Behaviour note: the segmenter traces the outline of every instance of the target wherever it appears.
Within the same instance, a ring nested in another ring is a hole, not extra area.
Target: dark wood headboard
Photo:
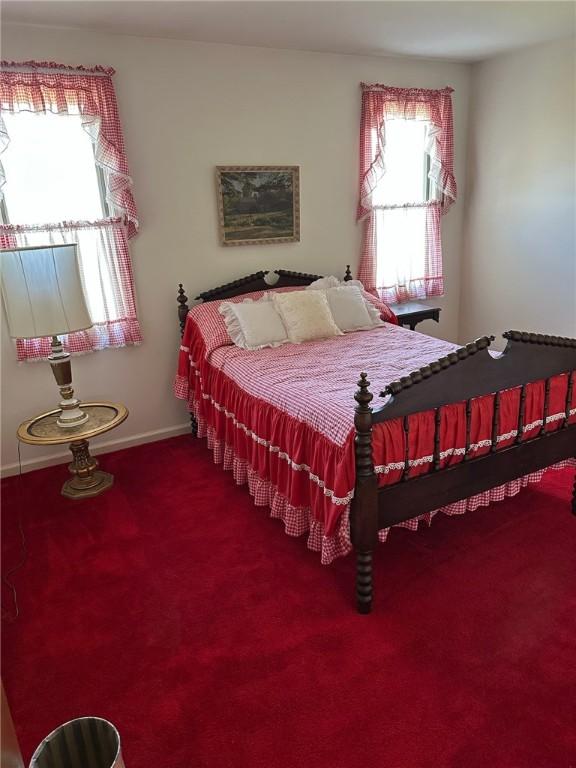
[[[274,288],[294,286],[307,286],[322,276],[316,274],[295,272],[280,269],[274,272],[279,276],[277,281],[273,284],[266,283],[265,277],[270,271],[259,271],[243,277],[239,279],[200,293],[195,299],[205,302],[216,300],[221,300],[252,292]]]
[[[269,290],[275,288],[305,286],[309,285],[316,280],[321,278],[321,275],[300,272],[282,269],[273,271],[278,276],[278,280],[272,284],[266,283],[265,278],[269,271],[259,271],[201,293],[195,299],[204,302],[227,299],[247,293]],[[181,332],[183,332],[187,314],[189,310],[187,297],[182,284],[179,284],[177,300],[178,304],[178,314]],[[350,265],[347,265],[344,280],[348,281],[352,279]]]

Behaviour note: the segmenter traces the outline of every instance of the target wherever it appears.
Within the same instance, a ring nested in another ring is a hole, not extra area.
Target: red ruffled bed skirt
[[[282,520],[286,534],[293,536],[302,536],[307,533],[307,545],[310,550],[320,552],[322,564],[330,564],[334,559],[349,554],[352,549],[349,528],[349,517],[350,503],[345,505],[333,535],[326,535],[324,524],[315,517],[310,507],[293,505],[269,479],[260,476],[245,458],[237,455],[234,450],[225,440],[218,436],[215,427],[209,425],[194,400],[190,399],[188,403],[191,412],[198,421],[198,437],[207,439],[208,448],[213,452],[214,463],[222,465],[224,470],[231,471],[238,486],[246,484],[256,506],[269,506],[271,517]],[[540,482],[546,468],[517,479],[394,526],[416,531],[421,522],[431,523],[436,514],[458,515],[516,495],[530,483]],[[189,393],[188,381],[177,378],[175,384],[175,393],[180,397]],[[576,460],[569,460],[557,464],[548,469],[560,469],[570,466],[576,466]],[[390,528],[379,530],[379,541],[385,542],[390,532]]]

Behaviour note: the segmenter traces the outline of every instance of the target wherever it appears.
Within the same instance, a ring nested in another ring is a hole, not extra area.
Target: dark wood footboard
[[[504,334],[508,344],[501,354],[493,356],[488,349],[494,337],[484,337],[388,385],[380,395],[388,400],[375,408],[370,405],[373,399],[366,373],[361,374],[355,398],[357,403],[355,421],[356,488],[351,510],[351,537],[357,556],[357,608],[360,613],[370,613],[372,601],[372,552],[378,540],[378,531],[505,483],[563,460],[576,456],[576,424],[569,424],[576,366],[576,339],[510,331]],[[392,419],[402,419],[406,448],[402,477],[399,483],[379,489],[373,463],[371,434],[373,425]],[[440,410],[443,405],[466,402],[466,443],[462,463],[444,468],[440,466]],[[409,479],[409,416],[424,411],[435,411],[434,452],[430,473]],[[471,403],[474,398],[494,394],[493,420],[490,453],[477,457],[473,456],[470,449]],[[501,391],[520,386],[515,444],[497,451]],[[545,393],[541,428],[537,436],[524,440],[526,386],[535,381],[545,381]],[[560,430],[545,431],[551,378],[563,374],[568,376],[564,418]],[[571,509],[576,515],[576,481]]]

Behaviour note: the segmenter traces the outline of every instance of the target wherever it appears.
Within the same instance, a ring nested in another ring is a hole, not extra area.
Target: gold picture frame
[[[254,245],[264,245],[300,242],[300,207],[299,166],[217,166],[216,174],[220,243],[225,246]]]

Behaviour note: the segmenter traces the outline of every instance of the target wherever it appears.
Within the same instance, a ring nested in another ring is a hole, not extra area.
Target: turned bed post
[[[372,409],[370,405],[373,396],[369,389],[370,384],[365,373],[361,373],[357,391],[354,396],[357,403],[355,411],[355,454],[356,480],[354,496],[351,507],[351,537],[356,553],[356,602],[358,613],[369,614],[372,606],[373,586],[373,551],[378,539],[377,478],[374,469],[372,454]]]
[[[180,329],[180,336],[183,337],[187,317],[189,310],[188,303],[188,299],[183,288],[183,284],[179,284],[177,299],[178,305],[178,314]],[[194,437],[197,437],[198,426],[197,421],[192,413],[190,413],[190,422],[191,432]]]
[[[177,299],[178,305],[178,314],[180,329],[180,335],[182,339],[184,331],[187,316],[189,309],[187,302],[188,302],[188,297],[187,297],[183,288],[183,284],[179,284]]]

